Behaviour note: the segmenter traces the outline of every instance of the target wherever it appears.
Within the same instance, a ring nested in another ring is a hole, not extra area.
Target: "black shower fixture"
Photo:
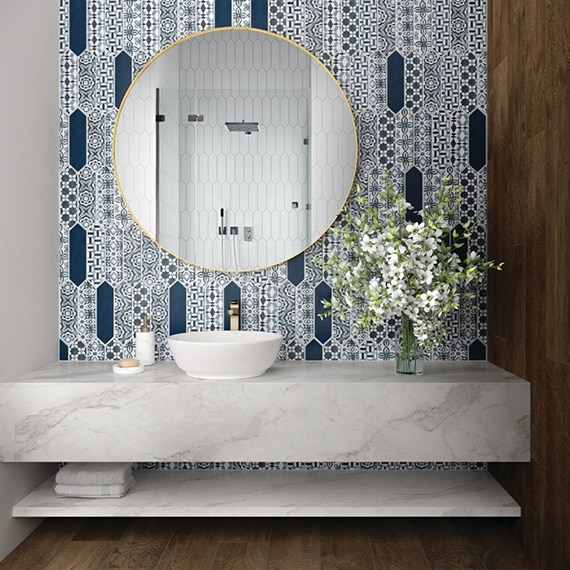
[[[241,122],[226,122],[225,125],[229,132],[241,132],[247,135],[250,135],[254,132],[259,132],[259,122],[247,122],[243,121]]]

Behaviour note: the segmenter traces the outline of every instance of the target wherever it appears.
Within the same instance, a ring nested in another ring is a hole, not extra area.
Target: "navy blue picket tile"
[[[77,108],[69,117],[69,163],[75,170],[79,171],[85,166],[87,158],[87,119],[84,113]]]
[[[227,27],[232,25],[232,4],[231,0],[216,0],[215,5],[215,28],[223,27]]]
[[[251,0],[251,27],[266,30],[268,25],[268,0]]]
[[[322,282],[315,288],[315,337],[322,343],[324,343],[331,338],[332,328],[331,316],[321,317],[320,315],[325,311],[322,302],[324,300],[331,301],[331,289],[329,285],[323,282]]]
[[[469,117],[469,163],[474,169],[479,170],[486,164],[486,117],[480,110],[476,109]]]
[[[236,301],[240,302],[240,310],[244,310],[241,304],[241,288],[234,282],[230,282],[224,289],[223,297],[224,299],[223,308],[224,306],[224,330],[230,330],[230,317],[227,312],[231,301]],[[241,320],[241,314],[240,316],[240,322]]]
[[[388,106],[392,111],[397,112],[403,108],[404,104],[404,59],[402,55],[397,52],[393,52],[388,58],[387,63],[387,77],[388,93],[387,98],[388,102]]]
[[[80,224],[76,224],[69,232],[69,279],[76,285],[80,285],[85,281],[87,268],[86,263],[87,254],[86,249],[86,231]]]
[[[406,201],[412,205],[413,209],[407,211],[406,216],[407,221],[416,222],[421,221],[421,217],[418,213],[423,207],[423,175],[415,166],[406,173],[405,182],[405,193]]]
[[[69,46],[72,52],[80,56],[86,48],[87,40],[87,21],[86,0],[70,0],[69,5]]]
[[[306,347],[305,354],[305,360],[315,360],[319,361],[322,360],[322,345],[318,341],[314,339],[308,343]]]
[[[124,96],[130,85],[132,80],[132,63],[130,55],[123,51],[116,56],[115,61],[115,106],[119,109]]]
[[[169,335],[186,332],[187,328],[186,319],[186,289],[180,282],[175,282],[169,289]]]
[[[296,286],[300,284],[304,280],[305,262],[305,258],[303,252],[287,262],[287,278],[292,284]]]
[[[109,342],[113,337],[114,309],[113,303],[114,293],[113,289],[106,281],[97,287],[96,303],[97,303],[96,313],[97,325],[97,337],[104,343]]]

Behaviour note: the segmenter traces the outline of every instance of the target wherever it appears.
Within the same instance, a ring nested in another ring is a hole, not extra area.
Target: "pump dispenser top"
[[[143,323],[141,327],[140,332],[142,332],[146,333],[150,332],[150,327],[148,323],[148,319],[147,315],[143,315]]]

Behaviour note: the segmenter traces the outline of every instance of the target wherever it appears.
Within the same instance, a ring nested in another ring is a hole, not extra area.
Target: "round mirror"
[[[200,33],[181,40],[151,60],[132,83],[122,103],[115,126],[113,156],[118,185],[128,209],[144,231],[162,247],[190,263],[219,270],[244,271],[275,265],[295,256],[319,238],[335,220],[345,202],[354,179],[357,155],[356,126],[348,103],[336,80],[317,59],[295,43],[268,32],[243,28],[223,28]]]

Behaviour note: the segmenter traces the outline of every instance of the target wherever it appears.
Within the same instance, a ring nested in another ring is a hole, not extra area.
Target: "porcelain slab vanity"
[[[0,384],[0,460],[8,462],[129,461],[138,462],[242,462],[246,461],[369,462],[526,462],[530,460],[530,384],[487,362],[427,362],[423,377],[395,376],[392,362],[279,362],[261,377],[234,381],[211,381],[188,378],[173,362],[160,362],[136,376],[113,375],[110,362],[62,362]],[[13,507],[13,516],[520,516],[520,507],[485,470],[449,470],[369,471],[365,470],[275,471],[135,471],[136,485],[123,499],[57,499],[50,479]]]

